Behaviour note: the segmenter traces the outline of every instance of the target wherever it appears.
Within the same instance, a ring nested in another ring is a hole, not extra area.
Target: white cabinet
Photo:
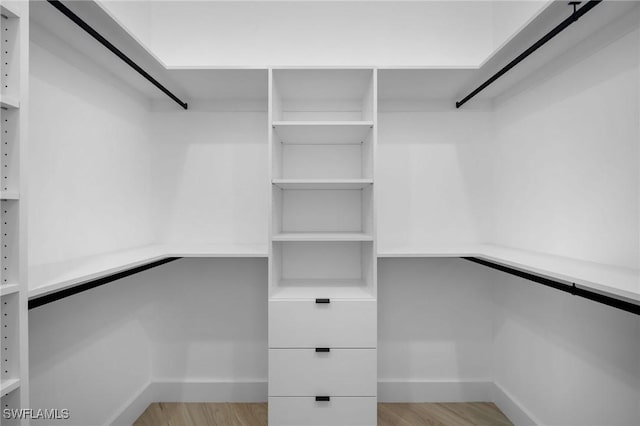
[[[330,397],[330,401],[316,401],[316,397],[269,397],[269,426],[325,426],[329,425],[358,426],[370,426],[377,424],[377,397]]]
[[[341,348],[375,348],[377,341],[377,302],[373,300],[362,301],[321,299],[315,300],[273,300],[269,301],[269,344],[271,348],[313,348],[318,347]],[[330,303],[316,303],[328,301]]]
[[[377,392],[377,358],[375,349],[339,349],[323,347],[298,349],[269,349],[269,387],[271,396],[284,396],[295,395],[312,396],[321,395],[344,396],[375,396]]]
[[[376,360],[377,334],[375,199],[374,173],[376,130],[376,71],[372,69],[278,69],[270,71],[270,96],[271,220],[269,270],[269,425],[372,425],[376,423],[377,368]]]

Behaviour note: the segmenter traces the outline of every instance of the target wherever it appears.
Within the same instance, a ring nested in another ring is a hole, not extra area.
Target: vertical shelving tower
[[[269,128],[271,212],[269,266],[269,425],[375,425],[377,417],[377,320],[376,247],[374,173],[376,138],[376,69],[299,69],[270,69]]]
[[[5,418],[6,410],[28,408],[28,388],[27,315],[26,238],[26,207],[24,185],[24,169],[27,133],[28,73],[28,2],[14,1],[2,1],[0,5],[1,43],[0,90],[0,169],[0,205],[1,220],[0,225],[0,313],[1,367],[0,382],[3,425],[19,424],[24,425],[29,423],[28,419],[12,418]]]

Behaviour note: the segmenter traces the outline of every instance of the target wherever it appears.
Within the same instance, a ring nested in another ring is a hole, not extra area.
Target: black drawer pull
[[[322,352],[326,353],[330,352],[330,348],[315,348],[315,352],[317,353],[321,353]]]
[[[328,402],[330,401],[330,397],[328,396],[316,396],[315,399],[316,402]]]
[[[326,304],[330,303],[330,299],[328,298],[316,298],[315,301],[315,303],[320,304]]]

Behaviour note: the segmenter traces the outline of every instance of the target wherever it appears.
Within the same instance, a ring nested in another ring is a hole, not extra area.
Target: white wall
[[[639,242],[639,143],[639,38],[637,17],[631,16],[610,28],[605,35],[589,40],[570,54],[551,64],[495,104],[496,133],[494,142],[488,146],[494,158],[490,168],[494,196],[486,216],[493,219],[489,231],[495,243],[603,263],[637,268],[640,257]]]
[[[151,48],[168,66],[281,66],[285,65],[356,66],[450,65],[454,66],[477,65],[493,50],[492,9],[490,2],[457,1],[397,2],[234,2],[160,1],[152,3]]]
[[[495,306],[494,341],[492,354],[495,383],[524,408],[538,425],[640,425],[640,351],[640,317],[508,275],[495,272]],[[478,272],[484,268],[478,265]]]
[[[378,380],[382,382],[443,382],[492,381],[492,349],[493,305],[491,283],[468,262],[457,259],[381,259],[378,266]]]
[[[67,421],[57,420],[55,424],[84,426],[103,425],[130,403],[130,399],[147,386],[152,373],[153,350],[148,337],[157,304],[153,294],[156,285],[161,285],[160,279],[172,265],[164,265],[153,270],[102,286],[29,311],[29,353],[31,408],[68,408],[71,416]],[[51,423],[44,421],[31,421],[33,425]]]
[[[152,210],[152,181],[149,132],[149,103],[133,90],[76,52],[66,47],[39,26],[32,24],[30,88],[29,194],[29,262],[33,265],[55,262],[147,244],[153,241],[156,227]]]
[[[71,416],[69,420],[58,424],[89,426],[105,424],[124,409],[152,382],[182,383],[203,386],[205,390],[195,393],[206,400],[213,400],[212,392],[220,390],[231,393],[232,398],[242,399],[246,392],[243,383],[265,383],[267,375],[267,259],[182,259],[56,302],[31,310],[29,319],[31,392],[31,406],[35,408],[69,408]],[[177,400],[176,387],[167,389],[173,400]],[[228,387],[215,387],[220,384],[231,383]]]
[[[173,264],[162,277],[162,284],[155,289],[154,296],[156,305],[153,326],[149,336],[153,345],[153,363],[152,380],[159,382],[185,382],[189,383],[226,382],[267,382],[267,259],[183,259]]]
[[[483,195],[487,189],[483,165],[484,149],[492,134],[492,116],[490,110],[453,110],[453,102],[436,102],[432,111],[387,111],[379,113],[379,124],[376,179],[378,214],[378,250],[382,252],[392,249],[425,249],[432,247],[476,243],[482,238],[478,231]]]
[[[154,183],[159,188],[156,213],[161,220],[160,238],[164,241],[174,243],[237,245],[260,245],[266,253],[268,213],[268,176],[267,113],[259,108],[233,112],[232,108],[220,109],[196,104],[187,111],[176,111],[174,107],[163,108],[164,104],[157,105],[152,115],[151,138],[153,142],[154,160]]]

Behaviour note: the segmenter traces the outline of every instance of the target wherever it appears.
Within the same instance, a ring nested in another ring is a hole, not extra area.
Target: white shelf
[[[276,186],[282,189],[325,190],[348,189],[361,189],[373,184],[373,179],[273,179],[272,183]]]
[[[124,271],[159,260],[170,257],[247,258],[257,257],[265,259],[268,255],[268,250],[266,246],[254,245],[179,245],[152,245],[140,248],[99,255],[53,264],[31,266],[29,272],[32,284],[29,293],[29,298],[34,298],[75,286],[81,283]]]
[[[312,299],[319,298],[342,299],[374,299],[370,289],[363,280],[341,280],[319,279],[297,280],[285,280],[280,281],[274,288],[270,299]]]
[[[268,247],[265,245],[170,245],[166,247],[167,257],[194,257],[217,258],[250,258],[254,257],[259,258],[264,258],[268,257]]]
[[[640,271],[636,269],[619,267],[578,260],[570,258],[492,245],[470,245],[466,246],[431,248],[407,248],[382,251],[377,254],[379,258],[445,257],[477,257],[535,274],[570,283],[574,283],[579,287],[613,297],[626,300],[635,303],[640,303]]]
[[[3,200],[19,200],[19,193],[14,191],[1,191],[0,194],[0,199]]]
[[[373,121],[274,121],[272,125],[282,144],[359,144],[364,143],[374,123]]]
[[[0,285],[0,296],[5,296],[19,292],[20,288],[20,284],[7,284],[5,285]]]
[[[20,99],[14,96],[2,95],[0,98],[0,107],[8,109],[16,109],[20,108]]]
[[[3,397],[9,393],[19,388],[20,386],[20,380],[18,379],[6,379],[8,380],[3,380],[0,386],[0,393],[2,397]]]
[[[87,281],[110,275],[168,257],[165,247],[161,245],[153,245],[140,248],[93,256],[52,264],[29,266],[29,276],[32,284],[28,294],[30,298],[38,297],[80,284]]]
[[[273,235],[272,240],[275,241],[281,241],[285,242],[289,241],[294,242],[330,242],[353,241],[373,241],[373,237],[371,235],[363,233],[353,233],[349,232],[339,233],[324,233],[326,232],[305,233],[299,232],[301,233],[282,233]]]

